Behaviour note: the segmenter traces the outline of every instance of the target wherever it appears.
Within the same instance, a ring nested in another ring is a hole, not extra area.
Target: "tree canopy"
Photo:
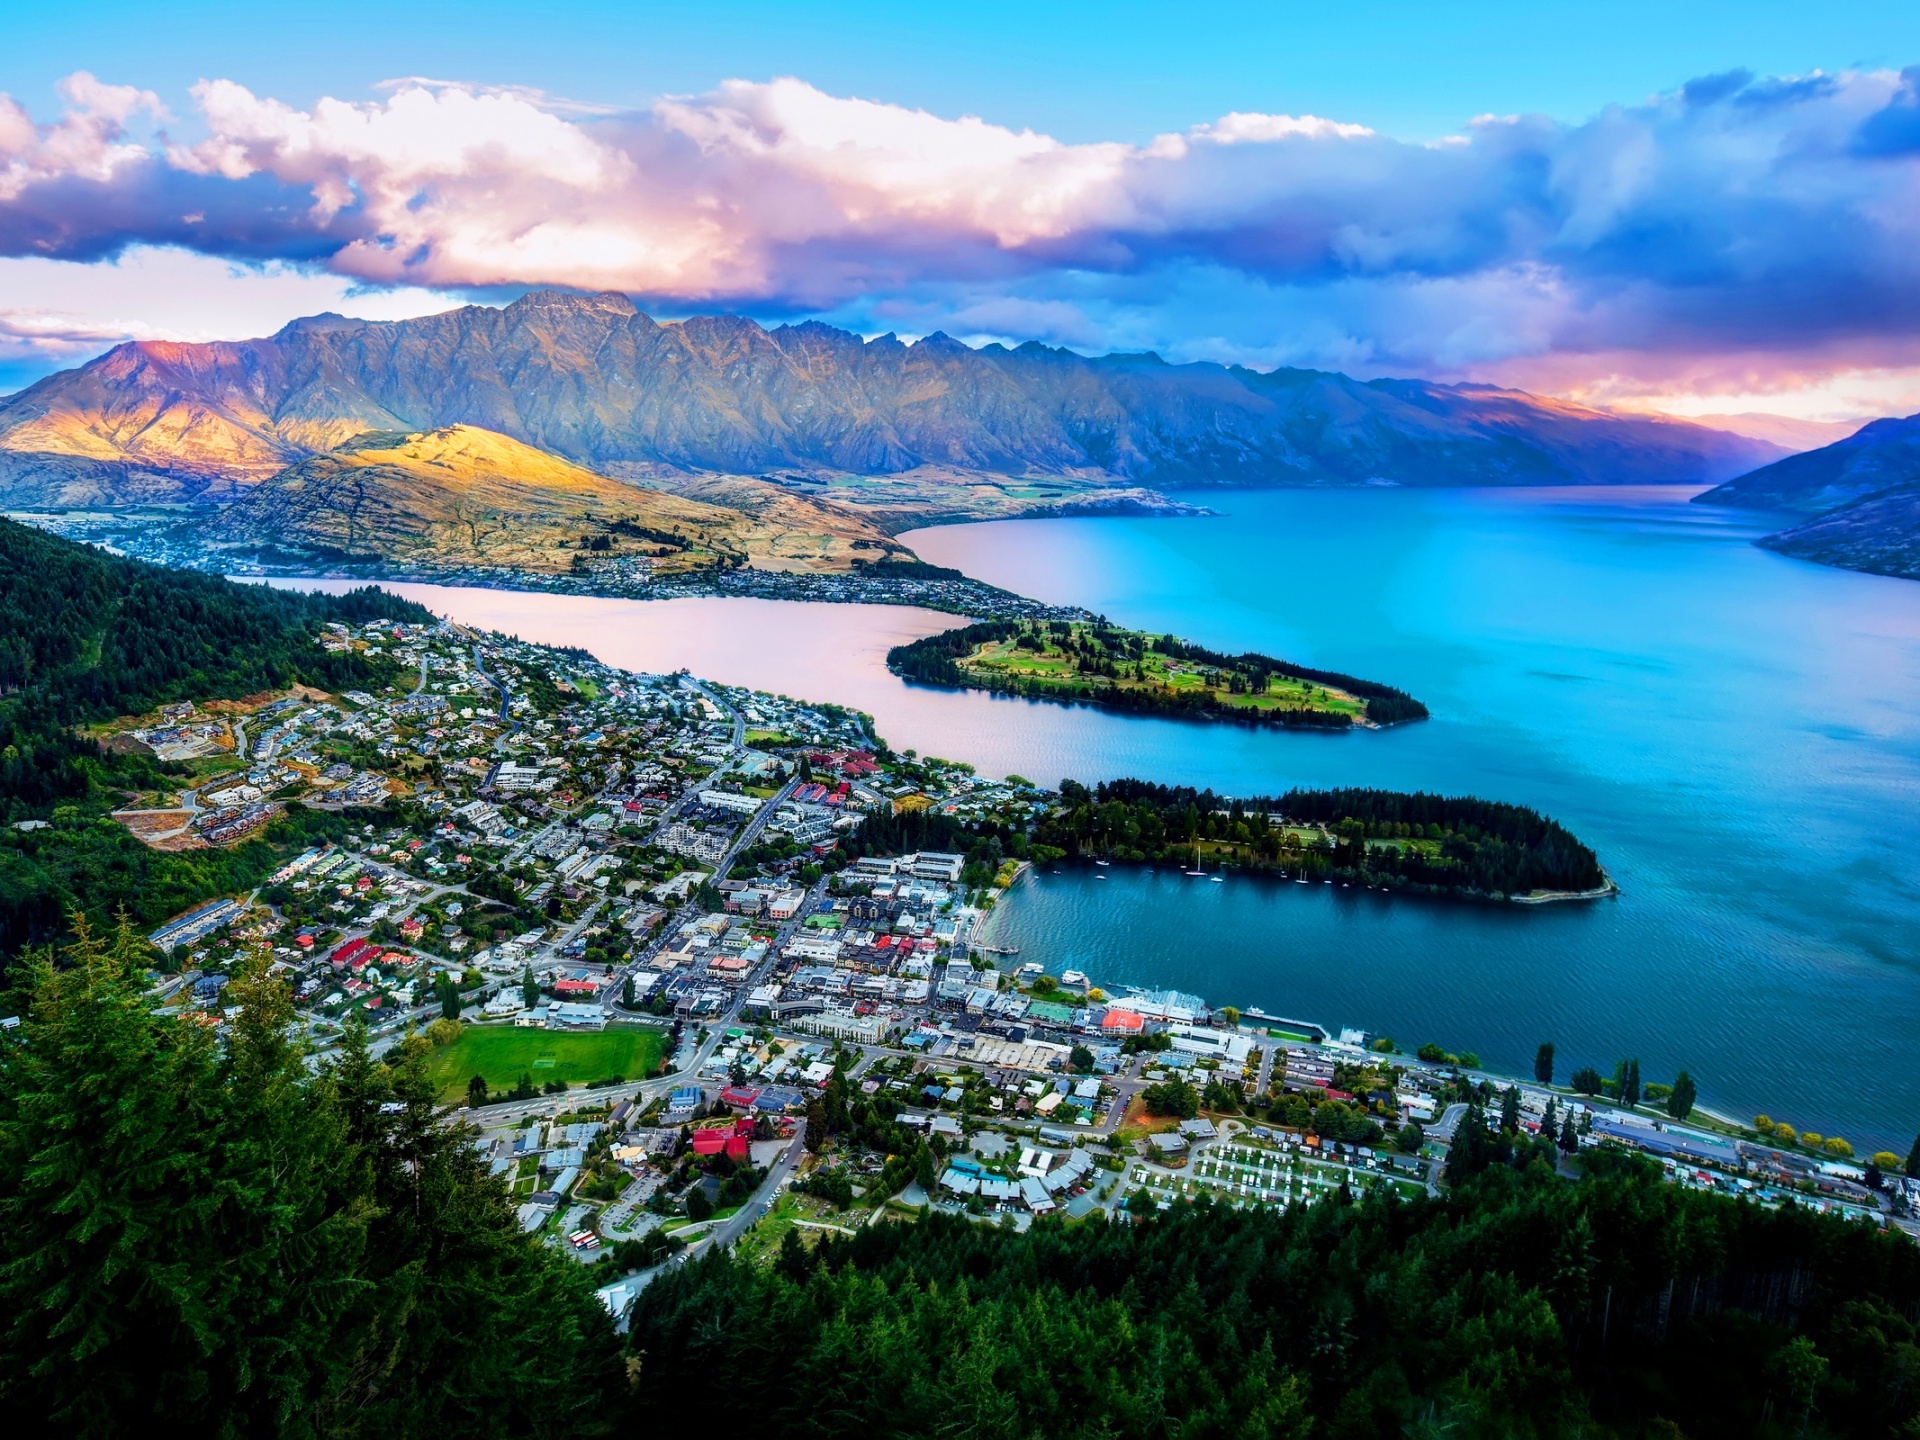
[[[866,1227],[763,1269],[720,1253],[659,1277],[633,1315],[632,1345],[643,1366],[639,1416],[651,1431],[756,1429],[778,1435],[1157,1436],[1687,1436],[1749,1439],[1775,1435],[1886,1436],[1920,1413],[1913,1307],[1920,1298],[1920,1253],[1902,1237],[1795,1210],[1775,1212],[1665,1185],[1638,1162],[1605,1163],[1578,1185],[1535,1163],[1525,1172],[1499,1165],[1439,1200],[1331,1199],[1279,1213],[1186,1203],[1124,1223],[1040,1221],[1022,1235],[951,1218]]]
[[[221,1042],[195,1019],[153,1014],[141,988],[139,942],[127,929],[103,940],[81,919],[64,953],[35,952],[15,973],[23,1023],[0,1043],[0,1402],[25,1434],[388,1435],[568,1436],[605,1423],[625,1393],[616,1340],[584,1269],[522,1236],[501,1185],[483,1171],[464,1131],[437,1124],[421,1036],[376,1062],[358,1029],[317,1069],[288,1036],[293,1013],[284,985],[256,964],[227,987],[240,1012]]]

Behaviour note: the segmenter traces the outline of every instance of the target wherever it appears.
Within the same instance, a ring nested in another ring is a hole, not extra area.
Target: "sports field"
[[[667,1033],[651,1027],[618,1026],[597,1032],[555,1032],[534,1028],[468,1025],[454,1042],[431,1053],[428,1070],[444,1102],[463,1099],[472,1076],[478,1072],[493,1091],[512,1089],[524,1075],[530,1075],[536,1088],[559,1079],[574,1087],[617,1076],[636,1080],[655,1071],[665,1053]]]

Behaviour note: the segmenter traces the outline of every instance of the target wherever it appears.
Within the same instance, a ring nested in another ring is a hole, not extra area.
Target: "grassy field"
[[[514,1088],[523,1075],[530,1075],[536,1088],[560,1079],[574,1087],[616,1076],[635,1080],[656,1070],[666,1048],[666,1032],[648,1027],[616,1026],[603,1031],[570,1033],[509,1026],[466,1026],[456,1041],[433,1052],[428,1069],[443,1101],[450,1102],[463,1098],[472,1075],[481,1074],[494,1091]]]
[[[1042,649],[1023,648],[1012,639],[981,645],[961,663],[962,669],[1067,689],[1091,683],[1178,696],[1204,694],[1228,708],[1252,710],[1301,709],[1346,714],[1357,719],[1365,715],[1365,702],[1341,690],[1281,676],[1271,676],[1267,689],[1258,694],[1232,690],[1228,671],[1183,662],[1148,648],[1136,656],[1115,656],[1109,648],[1091,643],[1092,627],[1076,625],[1068,642],[1077,648],[1071,650],[1047,632]],[[1090,675],[1079,666],[1083,656],[1113,663],[1114,675]]]

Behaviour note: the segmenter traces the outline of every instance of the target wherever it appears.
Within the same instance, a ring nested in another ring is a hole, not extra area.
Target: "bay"
[[[1449,904],[1238,878],[1221,885],[1138,871],[1030,875],[995,915],[991,938],[1053,968],[1080,967],[1111,982],[1182,988],[1224,1002],[1478,1052],[1488,1065],[1524,1073],[1540,1040],[1558,1044],[1562,1071],[1636,1055],[1649,1080],[1690,1069],[1706,1103],[1740,1116],[1760,1111],[1903,1154],[1920,1119],[1920,892],[1914,859],[1920,814],[1920,584],[1818,568],[1754,548],[1768,518],[1688,504],[1690,491],[1662,488],[1538,491],[1284,491],[1193,496],[1224,513],[1199,519],[1067,519],[939,527],[904,537],[924,557],[998,585],[1229,650],[1254,649],[1399,685],[1429,703],[1434,719],[1389,731],[1331,736],[1184,724],[905,685],[884,671],[886,647],[954,623],[929,611],[734,600],[632,602],[396,585],[454,618],[590,650],[612,664],[693,673],[867,710],[890,743],[1044,781],[1138,776],[1246,795],[1334,783],[1471,793],[1539,807],[1594,846],[1623,891],[1616,901],[1528,910]]]

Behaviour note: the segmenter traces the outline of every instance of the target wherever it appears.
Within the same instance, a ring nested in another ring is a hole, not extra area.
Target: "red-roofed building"
[[[754,1121],[744,1118],[730,1126],[714,1126],[693,1131],[691,1137],[691,1147],[696,1155],[705,1157],[723,1153],[736,1162],[745,1162],[749,1157]]]
[[[336,971],[347,967],[360,953],[368,948],[368,941],[363,937],[344,944],[335,950],[330,957],[330,962]]]
[[[1102,1033],[1128,1035],[1144,1033],[1145,1019],[1137,1013],[1115,1007],[1108,1009],[1101,1023]]]
[[[598,993],[599,986],[597,982],[591,979],[568,979],[555,980],[552,987],[556,995],[578,995],[591,996]]]

